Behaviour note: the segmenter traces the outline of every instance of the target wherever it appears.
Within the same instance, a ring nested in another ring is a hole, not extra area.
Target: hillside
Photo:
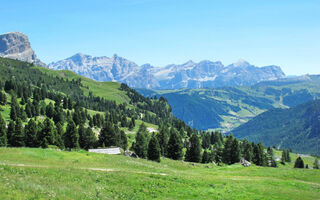
[[[300,77],[283,79],[272,81],[262,82],[253,86],[247,87],[227,87],[208,89],[192,89],[170,90],[159,90],[137,89],[142,95],[150,97],[157,95],[165,97],[169,102],[173,109],[173,114],[184,121],[189,125],[201,129],[219,129],[226,132],[231,130],[246,122],[252,118],[272,108],[285,108],[292,107],[305,102],[318,98],[320,95],[320,77],[316,75],[309,75]]]
[[[123,156],[118,156],[89,153],[84,151],[76,152],[67,152],[50,149],[10,148],[0,148],[0,199],[242,199],[277,199],[286,200],[317,199],[320,194],[320,174],[318,170],[300,169],[293,169],[293,163],[278,168],[260,167],[244,167],[238,164],[219,167],[212,164],[203,165],[165,159],[160,163],[153,162],[142,159],[135,159]],[[312,166],[314,158],[304,157],[304,162]],[[294,160],[298,155],[292,154]]]
[[[146,126],[157,130],[161,124],[170,127],[182,128],[191,131],[183,122],[177,119],[172,115],[171,110],[165,99],[156,100],[143,97],[134,90],[123,84],[112,82],[99,82],[86,78],[80,76],[70,71],[57,71],[35,66],[29,63],[19,61],[6,58],[0,58],[0,84],[1,96],[5,96],[5,101],[0,104],[1,114],[8,124],[11,120],[16,121],[15,112],[25,126],[31,118],[42,123],[47,118],[56,125],[60,123],[65,129],[71,117],[75,121],[77,125],[83,124],[85,128],[90,127],[94,133],[98,134],[101,130],[105,119],[111,121],[116,130],[126,132],[129,142],[129,146],[132,141],[132,134],[136,133],[140,125],[144,122]],[[14,113],[12,107],[12,99],[15,95],[14,109]]]
[[[252,141],[262,141],[265,145],[270,146],[274,145],[280,148],[292,148],[294,152],[308,153],[320,155],[320,100],[305,103],[289,109],[273,109],[257,116],[246,123],[233,130],[232,131],[235,136],[239,138],[247,138]]]

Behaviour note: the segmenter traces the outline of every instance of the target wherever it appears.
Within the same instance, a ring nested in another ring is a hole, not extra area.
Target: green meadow
[[[141,159],[135,159],[120,155],[109,155],[90,153],[83,151],[74,151],[70,152],[53,149],[9,148],[0,148],[0,199],[131,199],[260,199],[281,199],[296,200],[307,199],[320,199],[320,170],[302,169],[294,169],[293,164],[297,155],[291,154],[293,162],[283,165],[279,164],[279,168],[261,167],[254,166],[244,167],[239,164],[228,166],[217,166],[213,164],[199,164],[163,159],[158,163]],[[304,157],[305,164],[312,166],[314,157]]]

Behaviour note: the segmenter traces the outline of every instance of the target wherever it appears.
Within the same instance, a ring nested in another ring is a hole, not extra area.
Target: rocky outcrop
[[[22,33],[18,32],[11,32],[1,35],[0,36],[0,56],[3,57],[8,58],[15,59],[27,62],[32,63],[39,66],[45,67],[46,65],[38,59],[35,53],[31,47],[28,37]]]

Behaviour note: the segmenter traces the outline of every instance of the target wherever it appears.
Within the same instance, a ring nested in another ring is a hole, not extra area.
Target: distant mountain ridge
[[[256,67],[243,60],[225,67],[221,62],[214,62],[206,60],[197,63],[190,61],[180,65],[171,64],[164,67],[155,67],[149,64],[139,66],[135,63],[119,56],[115,55],[111,58],[107,57],[94,57],[79,53],[71,57],[57,62],[49,63],[48,68],[56,70],[69,70],[92,79],[99,81],[115,81],[125,83],[131,87],[139,88],[158,89],[174,89],[189,88],[193,89],[202,88],[208,88],[228,86],[237,86],[252,85],[262,81],[273,80],[286,77],[279,66],[274,66]]]

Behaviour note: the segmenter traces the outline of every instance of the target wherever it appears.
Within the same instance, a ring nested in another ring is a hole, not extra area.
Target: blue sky
[[[28,35],[33,48],[40,59],[47,63],[69,57],[76,53],[80,52],[96,56],[111,56],[115,53],[139,64],[149,63],[156,66],[162,66],[173,63],[179,64],[191,60],[198,62],[205,59],[215,61],[220,60],[226,65],[235,62],[241,58],[257,66],[274,65],[280,65],[287,75],[302,74],[320,74],[320,1],[306,0],[264,0],[247,1],[243,0],[197,0],[193,1],[185,0],[79,0],[50,1],[46,0],[33,1],[17,0],[13,1],[1,0],[0,13],[0,33],[15,31],[20,31]]]

